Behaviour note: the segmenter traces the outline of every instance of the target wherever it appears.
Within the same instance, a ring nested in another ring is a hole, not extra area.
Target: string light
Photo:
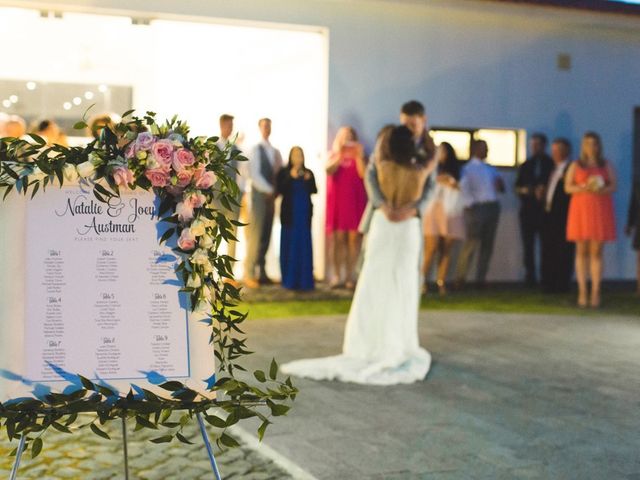
[[[31,91],[35,90],[37,86],[36,82],[30,81],[26,83],[26,88]]]
[[[72,104],[69,102],[64,102],[63,106],[64,110],[70,110],[72,108]]]
[[[86,100],[90,100],[94,98],[94,93],[91,91],[86,91],[84,94],[84,96]]]
[[[72,101],[75,106],[80,105],[82,103],[82,99],[79,97],[74,97]]]

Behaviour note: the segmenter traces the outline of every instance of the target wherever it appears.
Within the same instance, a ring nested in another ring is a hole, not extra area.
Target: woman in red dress
[[[328,174],[327,188],[326,230],[330,243],[330,254],[334,278],[331,282],[331,286],[335,287],[341,284],[342,271],[345,271],[345,287],[352,289],[354,285],[354,270],[359,255],[360,243],[359,224],[367,203],[367,197],[363,181],[366,165],[363,146],[357,140],[357,135],[353,127],[341,127],[337,133],[326,169]]]
[[[615,173],[610,163],[603,158],[600,136],[594,132],[587,132],[583,137],[580,158],[569,167],[565,180],[565,191],[571,195],[567,224],[567,240],[576,243],[576,275],[579,289],[578,306],[585,308],[589,302],[592,308],[597,308],[600,304],[600,287],[602,275],[602,254],[604,242],[616,241],[615,217],[612,196],[616,189],[616,180]],[[591,294],[589,299],[587,288],[587,270],[591,277]]]

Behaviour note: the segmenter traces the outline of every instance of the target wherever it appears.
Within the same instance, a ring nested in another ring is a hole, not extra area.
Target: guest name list
[[[90,191],[84,191],[77,186],[60,189],[49,188],[46,195],[37,196],[29,203],[26,224],[27,268],[26,292],[27,296],[25,333],[27,350],[26,367],[27,378],[39,381],[62,380],[52,365],[70,373],[79,373],[87,377],[108,380],[146,378],[143,372],[154,371],[169,377],[180,378],[189,377],[188,338],[186,312],[180,305],[177,286],[165,282],[176,279],[173,261],[162,261],[173,254],[169,248],[158,244],[158,224],[154,206],[154,195],[147,192],[122,192],[120,198],[113,198],[107,203],[99,202]]]

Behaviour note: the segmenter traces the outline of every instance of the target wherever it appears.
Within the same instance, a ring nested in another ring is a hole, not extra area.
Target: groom
[[[369,200],[360,225],[359,230],[362,234],[367,234],[369,229],[374,210],[380,207],[391,222],[401,221],[416,215],[421,216],[426,206],[429,193],[432,187],[433,177],[429,178],[425,184],[422,196],[416,207],[403,211],[393,210],[389,208],[379,186],[375,159],[372,155],[368,164],[364,180]],[[429,163],[435,155],[435,145],[427,129],[427,118],[424,107],[420,102],[413,100],[402,105],[400,115],[400,123],[408,128],[412,133],[418,155],[425,157]]]

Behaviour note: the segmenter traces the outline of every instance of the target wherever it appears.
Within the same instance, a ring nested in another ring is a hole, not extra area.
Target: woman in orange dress
[[[600,306],[600,287],[602,275],[602,254],[604,242],[616,241],[615,217],[612,196],[616,189],[616,180],[615,173],[610,163],[603,158],[600,136],[594,132],[587,132],[583,137],[579,159],[570,165],[565,180],[565,191],[571,195],[567,224],[567,240],[576,243],[576,260],[575,267],[579,290],[578,306],[584,308],[589,303],[595,309]],[[587,274],[589,270],[591,278],[591,294],[589,299],[587,288]]]

